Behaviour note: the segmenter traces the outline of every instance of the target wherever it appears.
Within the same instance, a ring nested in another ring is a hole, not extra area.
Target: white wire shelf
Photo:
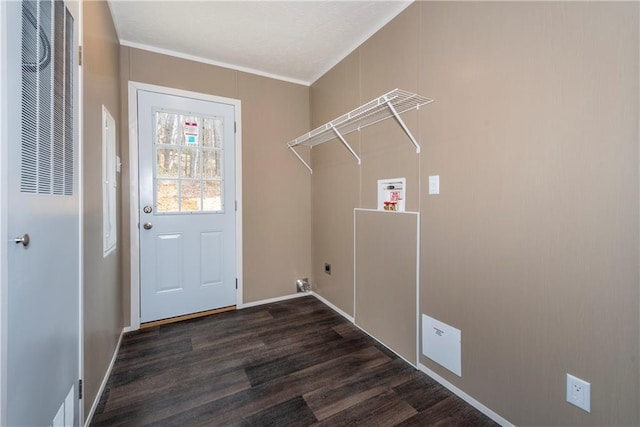
[[[311,168],[293,148],[297,146],[306,146],[313,147],[338,137],[360,164],[360,159],[344,138],[344,136],[389,118],[395,117],[416,148],[416,152],[420,153],[420,147],[400,116],[404,112],[419,108],[424,105],[431,103],[433,100],[416,94],[398,89],[394,89],[359,107],[291,141],[287,145],[312,173]]]

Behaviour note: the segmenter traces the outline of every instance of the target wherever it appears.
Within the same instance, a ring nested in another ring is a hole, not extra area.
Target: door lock
[[[22,244],[25,248],[29,246],[30,241],[30,237],[26,232],[23,236],[13,239],[13,243],[14,242],[17,244]]]
[[[143,224],[143,228],[146,230],[148,230],[152,229],[153,226],[151,222],[147,222]]]

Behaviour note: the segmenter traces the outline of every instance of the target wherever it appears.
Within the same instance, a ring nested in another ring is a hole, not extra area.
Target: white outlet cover
[[[585,381],[570,374],[567,374],[566,385],[566,401],[590,413],[590,383]]]
[[[429,194],[431,195],[435,195],[440,194],[439,189],[439,175],[435,175],[433,176],[429,176],[429,181],[428,179],[429,187]]]

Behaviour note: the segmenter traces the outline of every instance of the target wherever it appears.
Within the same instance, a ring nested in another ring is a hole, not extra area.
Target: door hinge
[[[234,133],[237,133],[237,122],[234,121]]]
[[[236,199],[235,204],[235,210],[237,213],[238,209],[238,203]]]
[[[79,379],[78,386],[78,398],[80,401],[83,397],[83,380],[81,379]]]
[[[78,49],[78,56],[79,66],[82,66],[82,50],[82,46],[79,46]]]
[[[236,289],[238,289],[238,280],[236,277],[235,281],[236,283]]]

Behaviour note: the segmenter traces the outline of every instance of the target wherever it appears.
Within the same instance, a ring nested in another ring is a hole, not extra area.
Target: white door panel
[[[8,142],[8,183],[7,187],[8,215],[7,230],[10,237],[29,235],[29,245],[9,243],[7,254],[8,292],[7,323],[7,425],[50,425],[57,413],[66,414],[65,425],[79,425],[79,402],[77,393],[73,392],[71,400],[67,397],[79,379],[80,312],[79,264],[80,256],[79,225],[78,86],[77,42],[78,38],[77,3],[41,2],[7,2],[7,24],[8,102]]]
[[[222,286],[224,283],[223,273],[224,251],[223,232],[203,232],[200,236],[200,248],[201,260],[200,265],[201,269],[200,286]]]
[[[139,90],[138,99],[140,266],[140,321],[145,322],[234,305],[236,301],[235,266],[235,188],[234,105]]]
[[[183,290],[183,284],[182,280],[183,274],[182,258],[183,248],[183,234],[168,234],[166,235],[157,235],[155,245],[156,256],[155,263],[156,267],[155,271],[155,275],[150,282],[155,284],[154,292],[158,294],[181,291]]]

